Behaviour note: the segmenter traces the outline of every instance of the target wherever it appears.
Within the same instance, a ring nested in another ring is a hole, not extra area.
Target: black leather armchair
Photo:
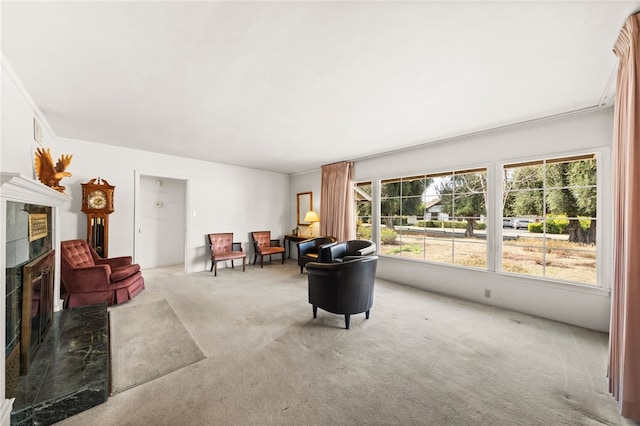
[[[298,264],[300,267],[300,272],[303,273],[303,269],[306,264],[310,262],[317,262],[319,259],[319,253],[321,246],[328,244],[335,243],[337,239],[334,237],[319,237],[315,238],[309,239],[300,242],[297,244],[298,256]]]
[[[376,251],[376,244],[369,240],[349,240],[351,241],[342,242],[331,245],[326,245],[320,248],[320,262],[325,263],[341,262],[348,259],[353,256],[365,256],[374,255]]]
[[[364,256],[336,263],[323,263],[311,262],[307,264],[309,301],[313,308],[313,317],[317,318],[317,307],[328,312],[345,315],[345,327],[349,329],[351,315],[364,312],[368,320],[373,302],[373,297],[376,271],[378,256]]]

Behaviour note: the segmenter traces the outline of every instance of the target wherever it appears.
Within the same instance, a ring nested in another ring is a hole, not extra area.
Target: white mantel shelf
[[[10,173],[2,172],[0,175],[0,197],[12,200],[17,200],[28,203],[48,205],[56,207],[60,207],[72,199],[69,195],[59,192],[35,180],[16,173]]]

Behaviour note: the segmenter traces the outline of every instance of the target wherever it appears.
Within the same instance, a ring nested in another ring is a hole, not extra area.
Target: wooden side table
[[[291,253],[290,244],[292,241],[297,243],[298,242],[303,241],[309,238],[309,237],[298,236],[294,235],[286,234],[285,236],[284,234],[284,239],[285,255],[288,248],[288,256],[285,256],[289,258],[291,257]]]

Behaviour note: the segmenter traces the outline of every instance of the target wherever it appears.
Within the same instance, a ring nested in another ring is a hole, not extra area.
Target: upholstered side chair
[[[217,276],[217,263],[221,261],[226,261],[230,260],[232,268],[234,268],[234,260],[242,259],[243,272],[245,271],[246,257],[246,253],[243,251],[241,242],[233,242],[233,233],[213,233],[208,234],[212,265],[210,271],[214,271],[214,276]]]
[[[254,266],[258,256],[260,256],[261,264],[261,268],[263,268],[263,262],[264,256],[269,256],[269,260],[271,261],[271,256],[275,254],[280,254],[282,257],[282,264],[284,264],[285,258],[285,248],[280,245],[280,239],[271,239],[270,231],[252,231],[251,236],[254,247]]]

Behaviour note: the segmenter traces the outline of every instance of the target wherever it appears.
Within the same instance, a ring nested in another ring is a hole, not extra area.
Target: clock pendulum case
[[[82,184],[82,206],[81,210],[87,215],[87,240],[90,246],[94,248],[99,255],[104,258],[108,257],[109,223],[109,215],[114,212],[114,192],[115,186],[110,185],[107,181],[98,177]]]

